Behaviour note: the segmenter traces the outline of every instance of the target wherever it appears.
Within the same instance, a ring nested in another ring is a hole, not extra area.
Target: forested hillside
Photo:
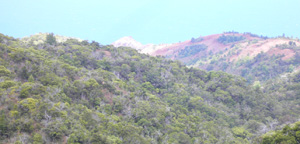
[[[137,144],[176,143],[180,144],[225,143],[231,144],[261,143],[266,141],[262,135],[269,131],[278,129],[287,124],[295,122],[299,119],[300,110],[299,105],[300,73],[294,73],[283,78],[272,79],[263,83],[248,84],[244,78],[221,72],[208,72],[194,68],[189,68],[180,62],[166,59],[160,56],[155,57],[139,53],[132,48],[122,47],[116,48],[110,45],[105,46],[93,41],[80,41],[76,39],[69,39],[58,42],[52,34],[45,36],[44,41],[37,43],[18,39],[0,34],[0,143],[31,143],[35,144],[46,143],[80,143]]]
[[[265,144],[278,143],[282,143],[295,144],[300,143],[300,123],[298,122],[290,125],[286,125],[282,130],[268,132],[267,134],[263,135],[263,138],[262,143]]]

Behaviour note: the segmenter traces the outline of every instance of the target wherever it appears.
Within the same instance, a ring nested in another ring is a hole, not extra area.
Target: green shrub
[[[0,77],[3,76],[9,76],[11,73],[6,67],[2,66],[0,66]]]
[[[3,88],[5,88],[6,89],[16,85],[16,82],[11,80],[7,80],[5,81],[0,83],[0,87]]]

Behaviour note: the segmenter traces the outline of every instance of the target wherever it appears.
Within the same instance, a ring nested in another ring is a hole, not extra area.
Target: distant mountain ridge
[[[268,64],[268,60],[263,64],[274,68],[267,68],[270,69],[280,69],[280,72],[276,72],[276,74],[271,74],[267,79],[269,79],[283,73],[290,71],[292,66],[294,70],[298,69],[300,65],[295,60],[299,52],[300,40],[284,37],[270,38],[248,33],[226,32],[226,33],[210,35],[196,38],[177,43],[160,45],[149,44],[147,45],[136,45],[132,48],[139,50],[139,52],[148,54],[154,56],[160,55],[173,60],[177,60],[181,61],[187,65],[193,67],[195,67],[207,70],[219,70],[243,76],[247,79],[252,81],[265,79],[266,74],[247,77],[250,73],[250,70],[246,70],[247,62],[255,61],[256,65],[254,66],[260,66],[263,60],[255,60],[256,57],[263,53],[267,60],[271,57],[276,57],[275,64]],[[116,47],[123,46],[131,46],[123,39],[122,44],[114,42],[112,45]],[[260,72],[263,68],[258,68]],[[280,65],[278,61],[282,61]]]
[[[22,41],[26,43],[30,43],[30,42],[36,45],[39,44],[41,44],[45,42],[46,40],[46,36],[50,33],[39,33],[32,35],[21,38]],[[80,42],[83,41],[82,39],[73,37],[69,37],[65,36],[55,35],[56,41],[60,43],[67,41],[69,39],[74,39],[80,41]]]
[[[137,41],[130,36],[126,36],[124,37],[123,37],[112,43],[113,46],[118,47],[130,47],[135,49],[142,53],[153,55],[154,52],[160,49],[162,49],[166,47],[173,45],[171,44],[157,44],[159,45],[153,44],[147,44],[143,45],[143,44]]]

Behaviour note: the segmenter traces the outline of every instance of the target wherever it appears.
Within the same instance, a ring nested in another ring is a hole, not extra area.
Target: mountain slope
[[[218,70],[245,77],[250,83],[256,80],[263,81],[267,80],[297,69],[300,65],[297,59],[298,59],[300,42],[298,39],[294,39],[281,37],[277,38],[270,38],[259,36],[249,33],[242,34],[234,32],[227,32],[229,33],[218,34],[196,38],[182,42],[173,44],[165,45],[162,47],[148,51],[145,49],[152,49],[143,47],[142,53],[147,53],[154,56],[159,55],[164,56],[167,58],[184,62],[186,65],[211,71],[211,70],[220,71]],[[265,69],[270,72],[276,69],[281,69],[273,73],[267,73]],[[264,55],[264,60],[259,60],[260,55]],[[249,62],[253,67],[250,69],[256,69],[253,71],[249,69]]]
[[[288,123],[296,122],[300,113],[298,93],[299,74],[282,80],[272,81],[267,85],[248,85],[242,77],[235,76],[222,72],[208,72],[193,68],[189,68],[178,61],[169,60],[159,56],[155,57],[139,53],[133,49],[124,47],[102,46],[98,43],[69,39],[64,42],[50,45],[49,43],[27,44],[20,40],[0,34],[0,143],[126,143],[146,144],[151,143],[242,143],[257,143],[260,139],[260,135]]]

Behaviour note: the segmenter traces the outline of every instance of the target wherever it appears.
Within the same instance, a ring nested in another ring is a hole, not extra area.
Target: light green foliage
[[[3,76],[9,76],[11,73],[6,67],[2,66],[0,66],[0,77]]]
[[[287,125],[281,130],[275,132],[270,134],[271,133],[268,133],[262,136],[262,140],[261,143],[266,144],[271,144],[275,143],[285,144],[295,144],[299,143],[300,137],[300,126],[299,128],[300,123],[299,122],[295,122],[297,123],[293,124],[293,127],[291,127]]]
[[[19,141],[17,141],[13,144],[22,144],[22,142],[18,140]]]
[[[94,134],[92,137],[91,143],[94,144],[104,143],[111,144],[122,144],[122,140],[119,140],[121,139],[113,135],[109,136],[107,136],[99,134]]]
[[[88,139],[89,132],[81,130],[79,130],[71,134],[68,140],[68,144],[74,144],[87,143]]]
[[[142,84],[142,87],[151,92],[154,91],[154,88],[150,82],[146,82]]]
[[[11,80],[7,80],[5,81],[0,83],[0,87],[3,88],[5,88],[6,89],[16,85],[16,82]]]
[[[262,88],[261,87],[260,81],[256,81],[253,83],[253,87],[256,89]]]
[[[34,82],[34,79],[32,75],[30,75],[28,79],[28,82]]]
[[[10,111],[10,115],[11,117],[15,117],[19,115],[19,112],[14,110],[15,111]]]
[[[120,144],[123,142],[119,139],[121,138],[116,137],[113,135],[111,136],[107,136],[106,140],[108,144]]]
[[[44,142],[41,135],[42,134],[36,133],[33,135],[32,141],[34,141],[31,143],[36,144],[43,144]]]
[[[189,101],[189,108],[194,109],[200,109],[202,104],[203,104],[202,101],[203,103],[203,99],[201,97],[197,96],[198,97],[191,97]]]
[[[95,88],[99,87],[99,85],[95,79],[90,79],[83,84],[85,84],[85,88],[88,90],[93,90],[91,89]]]
[[[246,130],[242,127],[236,127],[232,128],[232,130],[233,134],[237,137],[239,137],[243,139],[250,138],[251,136],[251,134]]]
[[[31,98],[27,98],[19,102],[20,105],[22,110],[31,112],[35,110],[36,108],[36,106],[39,101],[39,100]]]

